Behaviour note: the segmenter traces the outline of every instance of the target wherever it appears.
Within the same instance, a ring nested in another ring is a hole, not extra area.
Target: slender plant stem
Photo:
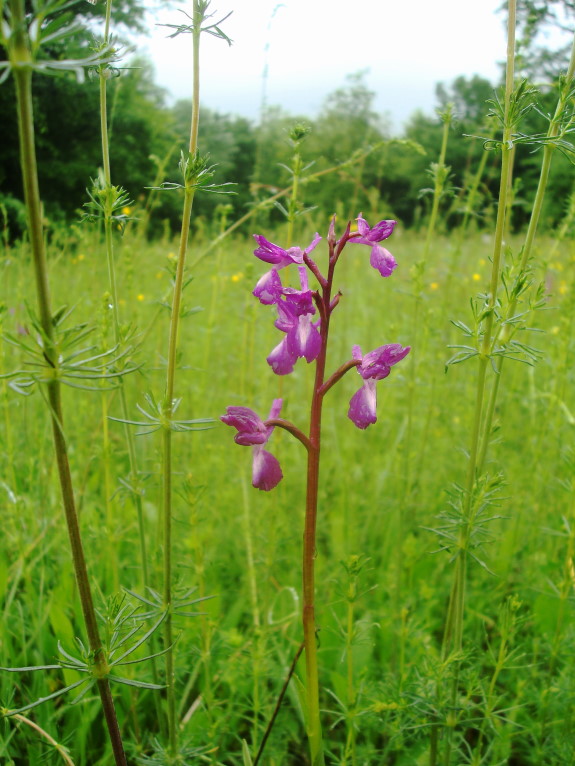
[[[308,736],[310,744],[312,766],[323,766],[324,760],[319,704],[319,688],[315,612],[315,578],[316,532],[321,436],[321,423],[325,370],[330,317],[331,292],[336,259],[333,252],[333,245],[330,243],[330,259],[328,275],[323,286],[320,304],[323,308],[320,327],[321,341],[321,349],[316,361],[315,379],[311,407],[307,471],[306,509],[304,533],[303,558],[303,621],[306,667],[307,715]],[[343,245],[340,241],[340,252]]]
[[[280,709],[284,697],[287,691],[291,679],[295,670],[298,661],[304,649],[304,644],[302,641],[293,659],[281,690],[273,712],[253,762],[253,766],[257,766],[262,755],[266,744]]]
[[[137,514],[142,572],[144,588],[150,586],[150,580],[143,511],[141,494],[138,490],[139,477],[134,435],[131,427],[125,422],[125,435],[128,452],[130,471],[130,483]],[[114,342],[118,347],[121,341],[121,336],[118,293],[114,257],[114,249],[112,231],[112,211],[107,209],[104,222],[107,262],[112,308],[114,335]],[[107,82],[105,69],[100,70],[100,116],[104,181],[108,193],[112,186],[109,150],[109,144],[107,118]],[[128,409],[125,391],[122,377],[119,378],[121,411],[124,422],[128,420]],[[111,0],[107,0],[105,34],[104,42],[108,45],[111,8]],[[155,665],[153,661],[154,680],[157,681]]]
[[[27,725],[47,740],[48,743],[53,746],[62,758],[65,763],[69,766],[74,766],[73,762],[64,748],[64,746],[59,743],[47,732],[36,723],[28,718],[20,714],[13,714],[11,718]]]
[[[518,271],[519,278],[524,275],[532,256],[534,243],[547,187],[551,164],[555,148],[552,142],[544,144],[543,156],[538,184],[532,208]],[[491,391],[483,428],[481,447],[478,459],[478,471],[483,470],[489,444],[504,360],[502,355],[496,361],[496,370],[497,374]],[[554,115],[549,125],[547,137],[551,139],[558,137],[565,110],[569,102],[569,96],[575,74],[575,38],[574,38],[568,70],[559,96]],[[515,315],[520,294],[515,293],[510,300],[505,313],[505,320],[493,342],[495,345],[501,337],[502,344],[508,342],[514,333],[514,327],[510,321]]]
[[[12,54],[13,70],[16,87],[21,164],[30,238],[32,249],[40,321],[44,336],[46,362],[56,371],[58,362],[50,302],[47,264],[44,246],[41,209],[34,138],[34,126],[32,102],[32,70],[29,65],[31,58],[24,29],[24,10],[22,0],[10,0],[14,29],[14,38]],[[53,380],[47,383],[47,396],[50,408],[53,437],[64,509],[76,578],[93,664],[93,673],[96,678],[116,764],[122,766],[127,764],[110,689],[106,676],[109,670],[105,652],[100,638],[80,531],[64,432],[60,382],[55,375]]]
[[[176,756],[178,745],[175,688],[175,665],[173,643],[172,584],[172,433],[170,421],[173,415],[175,376],[177,364],[178,335],[186,258],[195,188],[186,185],[184,192],[184,202],[169,332],[166,384],[163,406],[163,412],[166,424],[163,430],[163,545],[164,549],[163,564],[163,601],[167,614],[164,624],[164,646],[166,654],[166,676],[168,717],[168,731],[169,751],[171,756]],[[197,152],[198,140],[200,85],[199,50],[202,16],[199,0],[194,0],[193,21],[193,98],[189,150],[190,160],[193,161]]]
[[[474,522],[474,492],[477,476],[482,416],[483,418],[487,367],[490,359],[503,241],[511,167],[512,127],[510,117],[510,108],[514,77],[516,10],[516,0],[508,0],[508,37],[502,149],[502,162],[498,205],[489,293],[485,309],[486,316],[479,358],[472,430],[463,501],[463,520],[458,539],[454,575],[441,655],[445,658],[453,651],[454,663],[451,695],[452,715],[456,714],[457,698],[464,628],[465,595],[468,549]],[[453,726],[447,726],[445,732],[444,766],[449,766],[451,759]]]
[[[114,344],[119,348],[122,341],[119,308],[119,299],[117,286],[112,225],[113,221],[112,198],[112,184],[109,143],[107,95],[107,67],[101,65],[99,73],[100,119],[103,170],[105,190],[105,205],[104,226],[106,253],[113,320]],[[128,455],[130,474],[130,492],[136,511],[140,552],[140,559],[143,585],[146,593],[151,585],[142,498],[139,488],[139,475],[135,439],[132,427],[128,423],[129,417],[128,406],[123,377],[119,376],[119,394],[121,414],[124,425],[124,432]],[[110,43],[110,31],[112,0],[107,0],[104,35],[104,46]],[[164,719],[161,713],[161,704],[159,694],[154,694],[154,702],[160,727],[164,728]],[[159,676],[156,657],[152,656],[150,664],[154,683],[159,685]],[[156,655],[155,635],[150,636],[150,649],[152,655]],[[105,402],[104,416],[107,417],[107,402]],[[107,437],[107,423],[104,423],[104,432]],[[109,475],[108,463],[106,461],[106,475]]]

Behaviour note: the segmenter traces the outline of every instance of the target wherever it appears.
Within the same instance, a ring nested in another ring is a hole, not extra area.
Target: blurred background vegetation
[[[312,128],[302,152],[304,162],[314,162],[310,174],[350,160],[372,146],[371,154],[326,176],[305,191],[305,203],[317,205],[322,213],[354,217],[360,209],[400,220],[403,227],[417,227],[431,204],[429,167],[439,157],[443,125],[438,114],[413,113],[400,136],[392,136],[386,119],[374,110],[375,93],[366,86],[365,72],[356,72],[328,96],[315,117],[288,114],[278,105],[265,106],[258,124],[241,116],[205,109],[200,120],[200,151],[208,152],[217,169],[214,182],[235,181],[238,194],[225,200],[232,205],[228,220],[241,217],[254,205],[290,183],[289,173],[280,165],[290,165],[292,151],[287,134],[296,121]],[[152,210],[143,217],[148,237],[178,230],[181,203],[176,193],[151,196],[148,187],[177,179],[179,151],[186,146],[190,102],[181,101],[169,106],[167,93],[154,83],[152,64],[136,56],[118,71],[109,88],[112,174],[136,202],[137,217],[146,205]],[[34,90],[40,180],[48,226],[77,219],[91,179],[96,177],[101,155],[98,116],[98,77],[79,83],[70,77],[35,77]],[[489,116],[486,101],[493,97],[499,86],[477,75],[469,78],[461,76],[448,85],[439,83],[436,90],[438,112],[453,102],[455,118],[451,124],[446,161],[451,170],[443,203],[443,225],[449,229],[461,223],[465,195],[483,152],[483,140],[499,128]],[[552,110],[555,100],[553,84],[566,62],[566,51],[551,51],[536,42],[546,25],[575,16],[571,0],[522,0],[520,20],[519,72],[540,88],[537,107],[531,111],[522,129],[527,133],[546,130],[544,114]],[[2,117],[2,140],[0,144],[0,210],[11,238],[21,237],[25,229],[18,156],[13,84],[10,79],[0,85],[0,113]],[[526,220],[537,182],[540,157],[525,152],[516,156],[512,227],[518,230]],[[554,163],[542,226],[553,227],[563,216],[572,190],[570,162],[559,155]],[[474,215],[479,227],[490,224],[492,203],[499,182],[497,151],[487,155],[474,204]],[[115,26],[126,39],[145,32],[145,7],[137,0],[120,0],[114,3]],[[105,5],[79,4],[81,26],[74,43],[79,54],[93,45],[94,30]],[[206,194],[197,201],[195,226],[211,221],[221,197]],[[268,215],[281,217],[271,206]]]

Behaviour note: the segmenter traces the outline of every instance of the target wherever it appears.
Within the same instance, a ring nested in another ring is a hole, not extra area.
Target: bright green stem
[[[454,576],[441,655],[446,658],[450,651],[460,655],[463,645],[467,553],[474,521],[473,514],[474,510],[473,495],[477,476],[479,444],[484,403],[487,367],[491,350],[495,308],[500,274],[500,268],[511,164],[511,141],[512,127],[510,119],[510,106],[514,75],[516,11],[516,0],[508,0],[508,34],[504,124],[502,143],[502,164],[491,276],[483,338],[480,351],[474,414],[463,505],[464,523],[459,534]],[[444,765],[449,766],[451,759],[452,735],[453,727],[447,725],[445,735]],[[455,710],[459,680],[460,660],[456,658],[452,685],[451,702]]]
[[[500,187],[489,293],[486,309],[485,325],[481,348],[477,381],[477,389],[470,454],[467,473],[465,507],[466,515],[469,516],[471,507],[473,490],[476,478],[480,425],[483,411],[486,371],[493,340],[492,338],[501,260],[509,177],[511,169],[511,151],[510,147],[512,130],[509,118],[510,99],[513,87],[516,13],[516,0],[510,0],[508,7],[508,39],[506,85],[505,90],[505,122],[502,141],[502,161]],[[463,530],[462,534],[467,535],[467,530]]]
[[[473,215],[476,198],[480,183],[484,173],[489,153],[485,149],[482,153],[480,161],[475,174],[470,184],[465,205],[465,209],[463,219],[458,233],[461,240],[466,232],[470,217]],[[490,133],[490,138],[493,136]]]
[[[119,377],[119,392],[121,415],[124,422],[124,433],[128,452],[131,494],[135,506],[138,526],[141,567],[144,590],[147,591],[151,584],[148,558],[142,497],[139,490],[139,475],[134,433],[132,427],[126,422],[130,419],[123,377]],[[112,225],[112,210],[106,209],[104,222],[106,253],[112,309],[114,336],[114,343],[118,348],[121,342],[120,316],[115,264]],[[107,191],[112,187],[107,112],[107,90],[106,67],[102,66],[100,70],[100,121],[104,180]],[[104,37],[104,44],[109,43],[112,0],[107,0]],[[152,656],[151,663],[152,676],[154,683],[159,684],[159,679],[156,658]],[[160,700],[158,695],[154,695],[157,714],[161,726],[163,722],[160,712]],[[155,654],[155,637],[151,636],[150,641],[151,654]],[[106,205],[110,205],[110,196],[106,195]],[[108,463],[105,470],[109,472]]]
[[[171,441],[171,431],[166,428],[163,432],[163,474],[164,478],[163,491],[163,535],[164,557],[163,563],[164,573],[164,588],[163,597],[164,607],[168,610],[164,625],[164,646],[166,650],[166,662],[165,666],[167,694],[167,709],[169,748],[171,755],[175,755],[177,751],[177,729],[175,691],[175,674],[173,642],[172,599],[172,550],[171,501],[171,474],[172,470]]]
[[[174,288],[169,333],[166,384],[163,406],[163,412],[166,424],[163,431],[163,544],[164,548],[163,573],[163,601],[167,614],[164,624],[164,645],[166,661],[166,677],[168,716],[168,734],[170,755],[176,756],[178,743],[175,690],[175,667],[173,643],[172,588],[172,535],[171,531],[172,511],[172,449],[171,445],[172,431],[169,425],[173,414],[174,391],[178,342],[178,335],[186,258],[195,188],[186,187],[185,191],[177,266]],[[198,142],[199,110],[200,89],[199,47],[202,17],[199,0],[194,0],[193,51],[193,96],[189,152],[193,158],[197,152]]]
[[[347,763],[347,756],[349,755],[351,759],[351,766],[356,766],[356,743],[354,718],[356,703],[356,695],[354,683],[353,653],[354,631],[354,611],[355,581],[352,586],[350,582],[350,592],[353,588],[353,595],[348,597],[347,611],[346,642],[347,684],[347,705],[348,709],[347,728],[347,736],[344,765]]]
[[[533,204],[519,268],[519,275],[524,274],[532,255],[534,243],[547,186],[554,149],[553,143],[546,143],[544,147],[539,180]],[[497,360],[496,366],[497,374],[491,392],[483,428],[481,448],[478,460],[478,471],[482,471],[488,449],[504,360],[501,355]],[[569,102],[568,96],[575,73],[575,38],[574,38],[569,65],[564,84],[560,94],[554,115],[549,125],[547,134],[548,138],[555,138],[559,135],[562,119]],[[507,306],[505,319],[510,320],[515,315],[519,296],[515,294]],[[514,331],[512,323],[503,324],[500,334],[503,343],[508,342]],[[494,339],[494,344],[498,342],[499,336]]]
[[[144,589],[150,585],[150,581],[142,499],[138,489],[139,478],[135,442],[133,431],[129,424],[125,423],[125,435],[128,452],[130,471],[130,482],[138,520],[139,540]],[[112,229],[112,211],[107,210],[104,222],[107,262],[112,308],[114,335],[114,341],[117,346],[121,343],[121,337],[118,294],[114,256],[114,251]],[[109,154],[109,145],[107,121],[107,101],[106,80],[104,69],[100,73],[100,113],[103,167],[106,188],[111,188],[111,172]],[[122,377],[119,377],[119,388],[122,417],[124,421],[129,420],[127,400]],[[108,43],[111,6],[111,0],[108,0],[106,10],[106,20],[105,43]],[[155,682],[157,678],[155,667],[155,659],[152,664]]]
[[[49,290],[48,274],[43,235],[41,209],[34,138],[34,127],[32,101],[32,79],[31,58],[24,30],[24,12],[22,0],[11,0],[14,40],[10,50],[16,88],[21,165],[30,239],[32,250],[40,321],[44,335],[46,362],[57,371],[57,352],[55,348]],[[80,531],[64,433],[60,383],[55,376],[47,385],[47,395],[50,408],[53,437],[62,497],[77,584],[90,648],[93,658],[93,672],[96,678],[116,764],[122,766],[127,764],[110,689],[106,676],[109,669],[104,649],[100,638]]]
[[[257,578],[253,550],[252,527],[250,508],[250,502],[247,481],[243,477],[242,482],[242,489],[244,513],[244,534],[247,564],[247,577],[249,586],[254,632],[254,646],[252,656],[253,692],[252,712],[253,716],[253,729],[252,740],[255,745],[259,737],[259,729],[258,725],[260,710],[260,693],[259,695],[262,640],[261,625],[258,600],[257,583]]]

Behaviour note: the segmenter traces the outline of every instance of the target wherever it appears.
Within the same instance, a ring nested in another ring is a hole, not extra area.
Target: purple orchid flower
[[[276,269],[271,269],[262,276],[258,281],[253,291],[253,295],[258,298],[261,303],[265,305],[271,305],[275,304],[280,300],[283,293],[283,288],[281,280]]]
[[[317,245],[322,238],[317,232],[310,244],[303,252],[300,247],[292,247],[286,250],[270,242],[262,235],[253,235],[258,245],[253,254],[265,262],[273,265],[274,269],[280,269],[292,264],[296,264],[300,265],[304,263],[304,255],[309,254]]]
[[[300,266],[299,271],[301,291],[291,287],[281,288],[276,303],[278,318],[275,323],[276,328],[287,334],[266,359],[276,374],[283,375],[291,373],[298,358],[305,358],[308,363],[317,358],[321,349],[321,337],[318,330],[319,322],[313,323],[312,318],[316,311],[314,304],[312,291],[309,289],[307,272],[305,266]]]
[[[359,361],[357,370],[363,379],[363,385],[354,395],[350,401],[348,416],[358,428],[363,429],[377,421],[376,408],[376,381],[386,378],[391,373],[391,367],[403,359],[410,352],[410,347],[403,347],[399,344],[387,344],[376,349],[363,356],[360,347],[356,345],[353,348],[353,358]]]
[[[258,245],[254,253],[259,258],[265,262],[272,264],[272,269],[264,274],[257,283],[253,292],[254,296],[258,298],[262,304],[271,305],[279,301],[283,293],[282,283],[277,271],[294,263],[304,270],[304,256],[313,250],[322,238],[316,233],[310,245],[303,251],[298,247],[293,247],[286,250],[270,242],[262,235],[253,235]]]
[[[395,259],[391,253],[385,248],[378,244],[389,237],[393,231],[396,221],[392,220],[382,220],[370,228],[360,212],[360,214],[357,219],[357,228],[360,236],[350,239],[350,243],[369,245],[371,248],[370,264],[374,268],[384,277],[389,277],[397,266]]]
[[[279,316],[275,326],[287,334],[267,357],[267,361],[277,375],[283,375],[291,373],[298,358],[305,358],[308,363],[317,358],[321,349],[321,337],[317,328],[319,322],[313,324],[310,313],[298,315],[293,306],[285,302],[277,303]]]
[[[235,427],[238,432],[234,438],[235,442],[241,446],[253,446],[252,481],[253,486],[264,491],[270,491],[281,481],[283,475],[277,458],[262,447],[269,441],[275,426],[267,427],[254,411],[245,407],[229,406],[226,411],[226,415],[219,417],[225,424]],[[269,419],[277,418],[282,408],[282,399],[274,399],[268,418]]]

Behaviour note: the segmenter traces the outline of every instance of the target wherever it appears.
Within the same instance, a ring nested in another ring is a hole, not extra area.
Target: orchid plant
[[[312,766],[324,764],[320,717],[316,635],[314,574],[322,408],[324,396],[349,371],[355,368],[363,382],[350,401],[348,416],[358,428],[363,429],[376,422],[376,382],[387,377],[393,367],[409,353],[410,348],[396,343],[383,345],[364,355],[358,345],[353,346],[351,357],[327,378],[325,371],[331,315],[340,302],[341,292],[333,294],[334,274],[341,253],[348,244],[359,244],[371,247],[370,264],[384,277],[390,277],[397,265],[393,255],[380,244],[392,234],[396,221],[382,220],[371,228],[360,213],[353,231],[350,222],[339,240],[336,236],[336,220],[332,219],[327,238],[329,252],[327,274],[323,273],[310,256],[322,239],[317,233],[307,248],[293,247],[285,249],[269,241],[262,235],[255,235],[257,246],[253,255],[272,266],[257,282],[253,294],[262,304],[274,306],[277,312],[276,328],[285,335],[267,357],[267,361],[276,375],[289,375],[300,357],[316,364],[308,436],[292,422],[280,417],[283,401],[279,398],[274,400],[268,418],[263,420],[248,407],[230,406],[220,420],[237,429],[236,443],[253,448],[252,484],[264,492],[274,489],[284,476],[277,458],[265,449],[276,427],[284,428],[304,445],[308,455],[306,509],[303,554],[303,621],[306,667],[307,716],[306,724],[310,745]],[[300,289],[285,285],[279,272],[296,265]],[[310,275],[318,284],[318,289],[310,289]]]

